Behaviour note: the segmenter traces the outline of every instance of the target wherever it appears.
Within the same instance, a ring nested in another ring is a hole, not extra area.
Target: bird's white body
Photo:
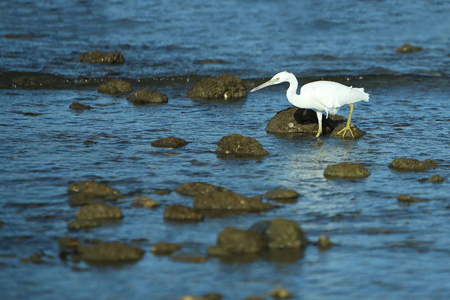
[[[300,90],[300,94],[297,94],[298,86],[298,82],[295,76],[291,73],[285,71],[277,74],[269,81],[251,90],[252,92],[268,86],[285,82],[289,82],[289,87],[286,93],[288,101],[297,107],[301,108],[314,110],[317,114],[319,129],[317,137],[322,133],[322,116],[325,112],[327,118],[329,114],[333,115],[337,113],[340,107],[347,104],[351,105],[351,113],[347,124],[349,128],[350,126],[351,115],[353,111],[353,103],[361,101],[369,101],[369,94],[365,93],[363,88],[357,88],[349,87],[339,83],[330,81],[316,81],[303,85]]]

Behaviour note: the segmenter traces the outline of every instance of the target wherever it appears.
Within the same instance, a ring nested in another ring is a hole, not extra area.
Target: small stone
[[[158,104],[167,103],[168,101],[168,96],[162,93],[155,91],[150,91],[146,89],[142,89],[137,91],[136,91],[130,95],[126,96],[128,100],[132,101],[132,103],[136,105],[151,104]]]
[[[93,109],[93,107],[91,106],[82,104],[78,102],[72,102],[72,104],[68,107],[71,109],[78,110],[89,109]]]
[[[280,201],[292,199],[296,200],[300,195],[300,194],[293,190],[287,189],[274,189],[276,190],[268,191],[265,195],[265,197],[270,200],[280,200]]]
[[[122,64],[126,61],[122,53],[118,52],[103,52],[98,50],[94,50],[87,53],[82,54],[79,58],[79,62],[100,63],[118,64]]]
[[[89,263],[97,264],[108,263],[131,263],[135,262],[139,260],[144,256],[145,252],[142,248],[132,246],[124,243],[118,242],[100,242],[94,245],[88,246],[80,246],[79,251],[82,257],[82,259]]]
[[[181,248],[179,245],[171,243],[165,242],[160,242],[152,246],[151,251],[154,255],[170,255],[175,252],[181,249]]]
[[[407,43],[402,46],[397,48],[396,47],[396,52],[399,53],[405,54],[406,53],[410,53],[417,52],[423,50],[423,47],[413,46]]]
[[[249,94],[243,80],[235,76],[226,74],[221,76],[217,77],[208,78],[204,79],[195,85],[191,90],[187,92],[187,97],[192,98],[202,99],[209,100],[220,100],[237,99],[245,97]]]
[[[119,219],[123,218],[122,210],[118,207],[102,203],[94,203],[87,205],[83,206],[78,212],[76,216],[78,220],[82,219],[89,220],[114,219]]]
[[[131,84],[123,80],[119,79],[113,79],[103,84],[98,87],[98,92],[113,95],[117,95],[126,93],[130,93],[133,90]]]
[[[171,148],[179,148],[184,146],[188,143],[184,140],[180,138],[172,137],[167,137],[169,138],[164,138],[153,142],[150,144],[154,147]]]
[[[273,298],[278,299],[284,299],[291,298],[292,296],[291,292],[284,288],[276,288],[278,289],[274,289],[270,294]]]
[[[205,194],[207,194],[213,191],[223,191],[221,192],[227,191],[229,191],[225,188],[202,182],[190,182],[183,184],[176,188],[176,192],[182,195],[190,196],[192,197],[196,197]]]
[[[89,181],[82,181],[71,184],[68,189],[68,193],[74,193],[81,194],[85,197],[90,199],[97,198],[103,198],[116,199],[120,197],[120,193],[116,190],[103,183],[98,182],[94,180]]]
[[[195,209],[182,205],[175,204],[173,205],[168,205],[164,213],[164,220],[179,221],[202,221],[204,218],[204,214]]]
[[[251,137],[247,137],[239,134],[233,134],[228,136],[223,137],[218,143],[218,148],[215,152],[221,155],[232,155],[248,157],[254,156],[258,157],[260,156],[264,156],[269,154],[257,140]]]
[[[323,235],[321,236],[320,236],[317,243],[320,249],[324,250],[330,248],[334,245],[331,240],[327,237]]]
[[[265,240],[262,235],[256,232],[248,230],[243,230],[237,229],[233,227],[226,227],[218,236],[217,241],[217,245],[212,247],[208,248],[208,255],[218,256],[238,254],[253,254],[261,252],[266,248]]]
[[[416,198],[409,195],[404,194],[400,194],[398,197],[398,201],[403,202],[411,203],[414,202],[422,202],[429,201],[428,199],[420,198]]]
[[[261,221],[256,223],[250,227],[250,230],[256,232],[260,234],[264,237],[267,242],[268,249],[301,249],[305,248],[308,241],[304,233],[299,224],[295,222],[290,220],[280,219],[275,219],[268,221]]]
[[[268,203],[262,202],[262,197],[259,196],[255,197],[247,197],[231,191],[212,191],[212,192],[198,196],[194,201],[194,207],[198,209],[207,210],[214,210],[243,211],[254,212],[268,210],[272,209],[274,207]]]
[[[370,176],[370,172],[361,164],[348,162],[339,163],[334,165],[328,165],[324,171],[324,177],[331,179],[355,179],[364,178]]]
[[[411,159],[404,157],[400,158],[398,158],[393,160],[389,165],[389,167],[397,171],[404,172],[420,172],[425,171],[432,168],[436,168],[437,164],[436,161],[429,159],[424,160],[426,161],[420,161],[416,159]]]
[[[442,183],[445,179],[442,177],[438,175],[434,175],[429,178],[426,178],[419,181],[424,182],[428,182],[436,184],[438,184]]]
[[[74,230],[86,228],[91,228],[100,227],[101,225],[101,223],[97,221],[92,220],[88,220],[82,219],[84,220],[76,220],[68,224],[68,228]]]
[[[146,197],[142,196],[135,199],[131,204],[132,205],[138,207],[142,207],[151,208],[160,206],[160,204],[156,201],[148,197]]]

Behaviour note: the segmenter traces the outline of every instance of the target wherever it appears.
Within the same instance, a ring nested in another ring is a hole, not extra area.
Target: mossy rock
[[[243,80],[241,78],[231,75],[225,74],[218,77],[213,77],[204,79],[195,85],[191,90],[187,92],[187,97],[192,98],[198,99],[215,100],[226,100],[243,98],[247,96],[248,92]]]

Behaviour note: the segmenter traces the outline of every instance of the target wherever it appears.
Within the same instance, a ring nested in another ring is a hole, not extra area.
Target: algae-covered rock
[[[137,197],[131,204],[132,206],[139,207],[152,208],[160,206],[160,204],[156,201],[148,197],[142,196],[141,197]]]
[[[151,145],[154,147],[169,148],[179,148],[184,146],[188,143],[184,140],[180,138],[172,137],[168,137],[166,138],[160,139],[151,143]]]
[[[192,197],[196,197],[214,191],[222,191],[220,192],[228,191],[228,189],[210,184],[202,182],[189,182],[184,184],[183,184],[176,188],[176,192],[182,195],[190,196]]]
[[[76,220],[68,224],[68,228],[74,230],[86,228],[91,228],[100,227],[101,225],[101,223],[95,220],[83,219],[79,219],[81,220]]]
[[[245,211],[252,212],[268,210],[272,209],[274,207],[268,203],[262,202],[262,197],[247,197],[231,191],[213,191],[206,194],[202,194],[194,200],[194,206],[196,209],[207,210],[224,210]]]
[[[237,229],[233,227],[226,227],[218,236],[217,241],[217,245],[212,247],[208,248],[208,254],[214,256],[223,256],[237,254],[253,254],[261,252],[266,249],[266,242],[263,236],[256,232],[248,230],[243,230]]]
[[[98,87],[98,92],[112,95],[116,95],[133,92],[132,91],[132,87],[130,83],[126,81],[119,79],[113,79],[103,84]]]
[[[353,179],[364,178],[370,176],[370,172],[361,164],[348,162],[339,163],[334,165],[328,165],[324,171],[324,177],[331,179]]]
[[[218,148],[215,152],[221,155],[230,156],[229,155],[249,157],[256,156],[264,156],[269,154],[257,140],[253,138],[244,136],[239,134],[234,134],[227,136],[223,137],[218,143]]]
[[[288,299],[293,297],[292,293],[288,290],[284,288],[276,288],[270,292],[271,297],[275,299]]]
[[[407,43],[400,47],[396,48],[396,52],[398,53],[402,53],[403,54],[417,52],[422,50],[424,48],[417,46],[413,46]]]
[[[78,212],[76,216],[77,219],[93,220],[112,219],[119,219],[123,218],[122,210],[118,207],[102,203],[95,203],[83,206]]]
[[[333,242],[326,236],[323,235],[319,237],[317,244],[320,249],[325,250],[334,246]]]
[[[154,255],[162,256],[165,255],[170,255],[175,252],[181,249],[181,246],[178,245],[173,243],[164,242],[160,242],[152,246],[151,251]]]
[[[67,191],[72,194],[69,200],[69,204],[72,206],[80,206],[90,204],[94,202],[94,200],[107,200],[109,201],[118,199],[123,196],[119,192],[119,191],[103,183],[93,180],[89,181],[84,181],[76,182],[70,185]]]
[[[428,182],[436,184],[440,184],[440,183],[444,182],[445,178],[444,178],[439,175],[433,175],[429,178],[425,178],[420,180],[422,182]]]
[[[81,103],[77,102],[72,102],[72,103],[69,107],[70,109],[79,110],[89,109],[93,109],[93,107],[88,105],[85,105]]]
[[[219,100],[224,100],[237,99],[245,97],[248,95],[247,89],[242,79],[231,75],[226,74],[221,76],[204,79],[195,85],[192,90],[187,92],[187,97],[192,98],[204,99]]]
[[[269,191],[264,195],[266,198],[270,200],[283,201],[289,202],[297,200],[297,199],[300,195],[300,194],[293,190],[289,189],[274,189],[276,190]]]
[[[168,96],[164,94],[157,91],[150,91],[146,89],[140,89],[142,90],[138,90],[131,94],[127,96],[127,99],[131,101],[133,104],[137,105],[154,104],[158,104],[167,103],[168,101]]]
[[[425,171],[432,168],[436,168],[437,164],[436,161],[429,159],[424,160],[426,161],[420,161],[416,159],[411,159],[404,157],[400,158],[398,158],[393,160],[389,165],[389,167],[397,171],[404,172],[420,172]]]
[[[108,264],[127,263],[131,263],[139,261],[144,255],[145,251],[141,248],[132,246],[124,243],[118,242],[102,242],[92,245],[84,245],[79,247],[79,251],[82,259],[88,263],[97,264]]]
[[[299,225],[295,222],[290,220],[280,219],[275,219],[268,221],[262,221],[255,224],[250,227],[250,230],[256,232],[260,233],[265,239],[267,241],[267,245],[269,249],[289,249],[287,248],[303,249],[306,245],[308,241],[303,231]]]
[[[266,131],[269,133],[277,133],[281,134],[286,133],[294,133],[317,134],[318,128],[318,122],[316,113],[314,111],[306,109],[301,109],[296,107],[292,107],[279,112],[269,121],[266,127]],[[323,134],[331,133],[338,125],[346,120],[344,117],[337,115],[329,115],[329,118],[322,118]]]
[[[345,135],[345,137],[342,133],[338,135],[338,133],[347,125],[345,124],[341,124],[334,128],[331,134],[331,137],[341,139],[345,139],[343,140],[350,139],[354,139],[359,138],[366,134],[366,132],[361,130],[355,125],[352,124],[351,127],[351,132],[346,130]],[[352,134],[353,132],[353,136]]]
[[[175,205],[168,205],[164,213],[164,220],[181,221],[202,221],[204,218],[204,214],[197,210],[183,205],[173,204]]]
[[[94,50],[87,53],[82,54],[79,58],[79,62],[98,63],[118,64],[122,64],[126,61],[122,53],[114,51],[115,52],[103,52],[98,50]]]
[[[413,197],[409,195],[405,194],[400,194],[398,197],[398,201],[401,202],[413,203],[414,202],[422,202],[429,201],[429,199],[419,198]]]

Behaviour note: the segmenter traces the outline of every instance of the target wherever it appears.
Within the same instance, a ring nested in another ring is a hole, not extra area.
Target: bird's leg
[[[321,135],[322,131],[322,112],[316,112],[318,121],[318,131],[316,136],[317,138]]]
[[[354,127],[354,125],[351,125],[352,113],[353,115],[354,108],[354,104],[349,104],[350,108],[350,111],[346,126],[341,130],[338,133],[337,131],[337,135],[340,135],[342,132],[342,137],[345,137],[348,130],[351,134],[354,139],[355,137],[351,129],[351,127]]]

